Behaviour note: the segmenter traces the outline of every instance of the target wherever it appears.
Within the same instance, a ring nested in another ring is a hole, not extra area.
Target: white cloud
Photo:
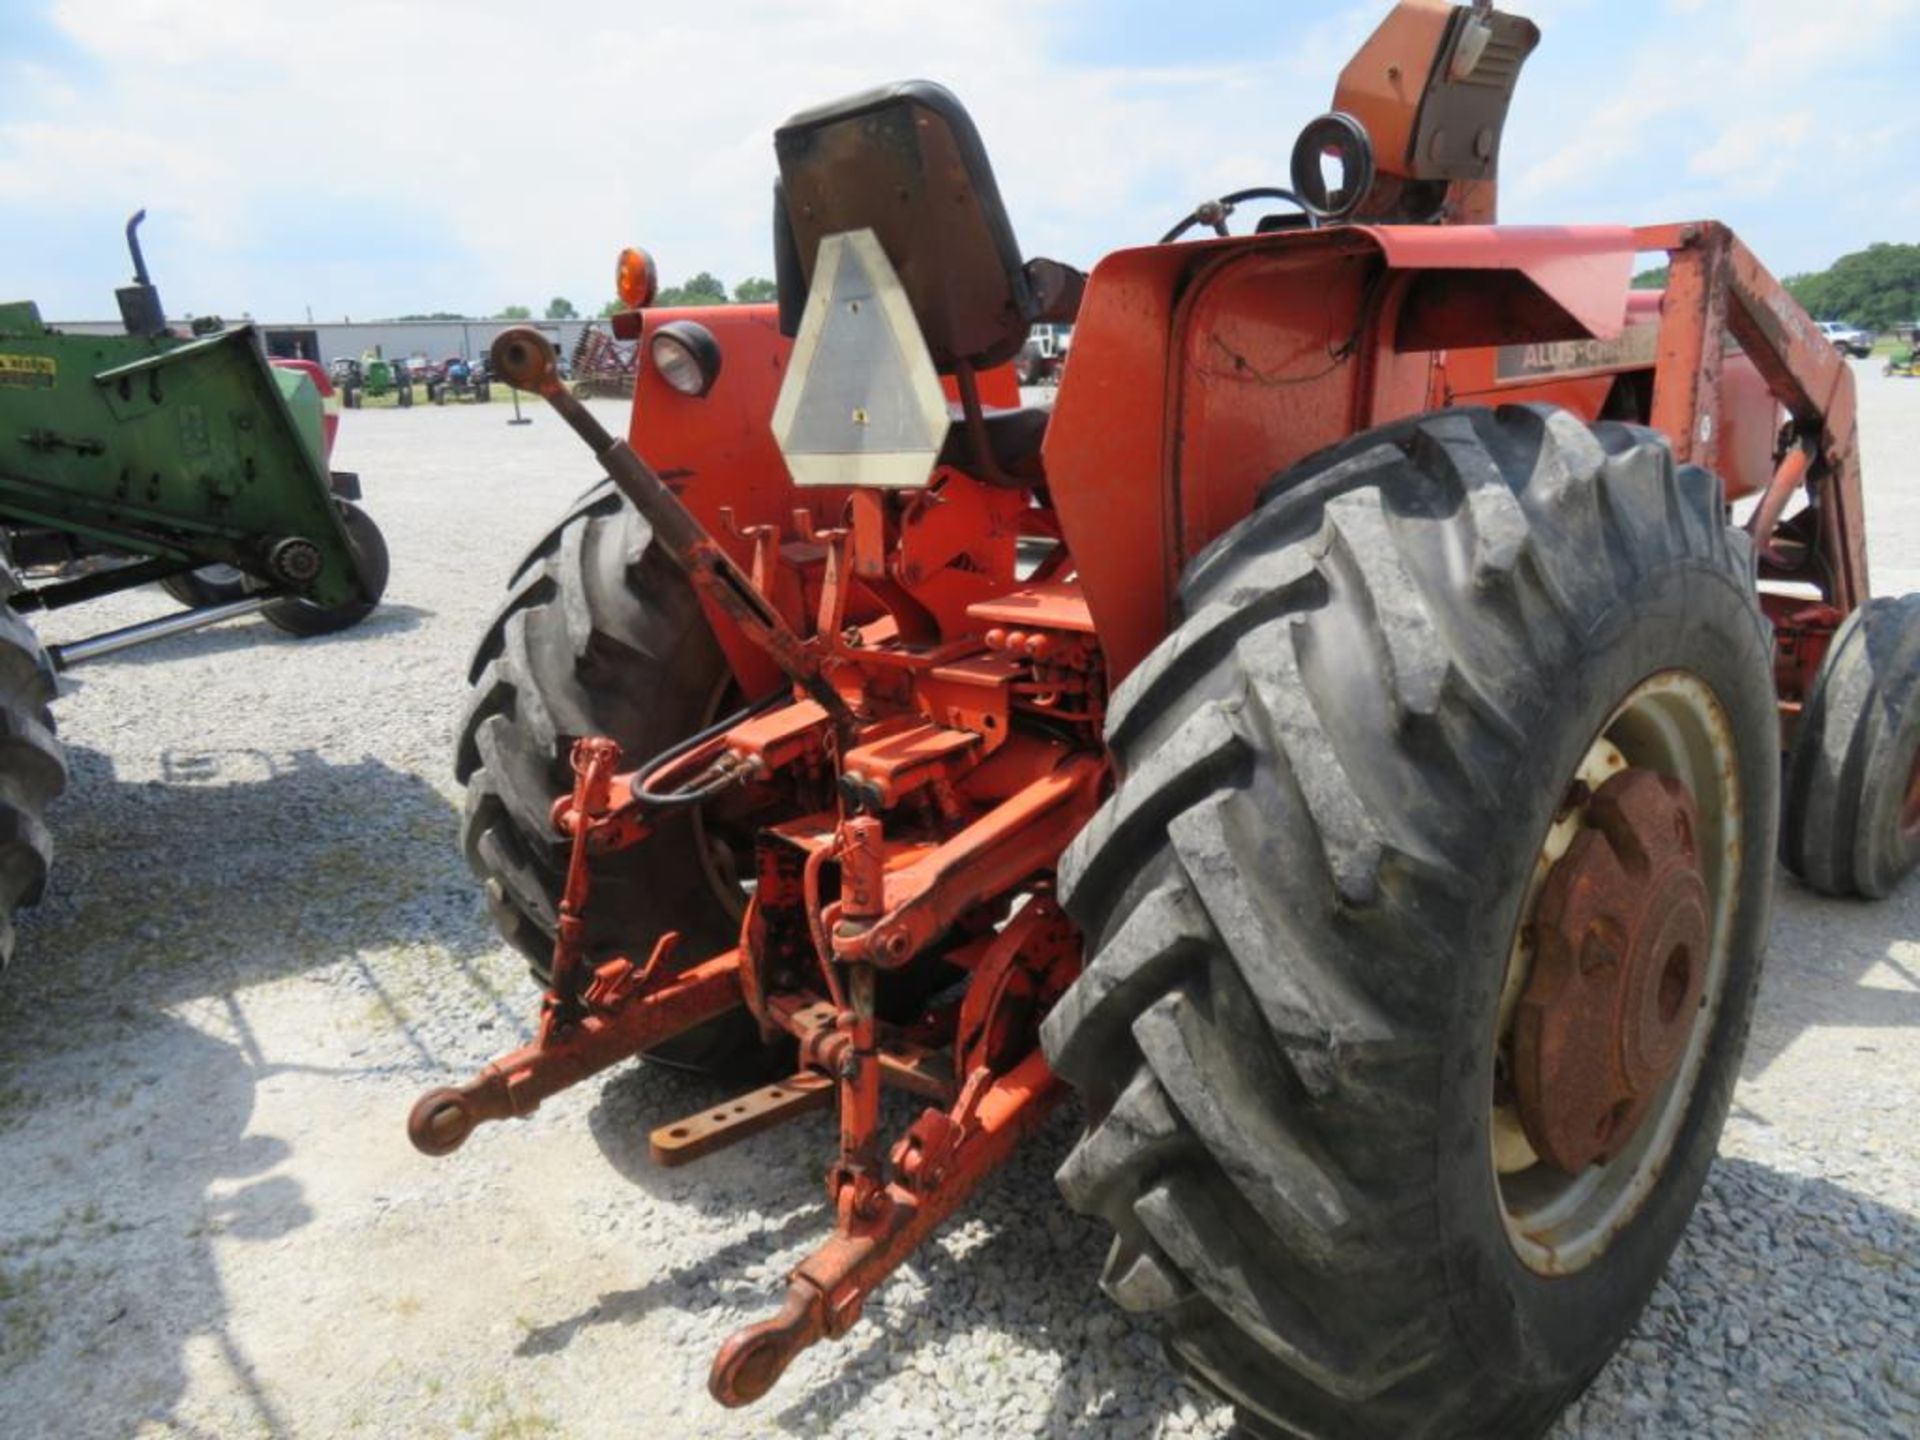
[[[1814,130],[1814,113],[1803,109],[1760,123],[1726,127],[1708,147],[1695,152],[1687,165],[1690,174],[1727,183],[1731,186],[1760,192],[1777,188]]]
[[[1320,51],[1351,39],[1365,5],[1303,30],[1299,54],[1209,68],[1068,68],[1047,58],[1054,11],[1048,0],[916,1],[879,7],[864,0],[728,0],[660,13],[616,0],[572,0],[540,10],[515,0],[395,5],[383,0],[332,0],[325,6],[267,5],[241,0],[61,0],[56,20],[100,74],[87,94],[44,89],[27,124],[0,125],[0,202],[72,213],[153,207],[152,245],[191,238],[164,279],[177,307],[287,309],[313,299],[320,313],[532,303],[563,292],[584,306],[609,293],[612,257],[625,242],[651,245],[669,279],[706,267],[729,278],[770,271],[771,131],[788,113],[839,94],[915,74],[943,80],[962,94],[986,134],[1016,226],[1029,249],[1088,264],[1113,245],[1150,239],[1170,221],[1168,193],[1183,207],[1217,187],[1282,181],[1294,129],[1326,102],[1338,60],[1321,63]],[[444,236],[443,274],[374,276],[373,294],[328,293],[328,261],[290,224],[346,214],[375,216],[404,236]]]
[[[544,303],[555,292],[597,307],[621,244],[650,245],[669,280],[706,267],[730,279],[768,271],[772,130],[787,113],[838,94],[914,74],[944,80],[961,94],[983,128],[1017,229],[1028,250],[1086,264],[1111,248],[1150,240],[1198,197],[1245,185],[1283,182],[1293,134],[1326,103],[1341,64],[1384,11],[1386,0],[1357,0],[1296,26],[1284,53],[1253,53],[1211,66],[1063,64],[1073,16],[1063,0],[722,0],[670,8],[613,0],[277,3],[242,0],[60,0],[54,16],[83,62],[69,70],[0,60],[7,113],[32,118],[0,123],[0,202],[13,214],[102,231],[99,273],[55,276],[52,289],[6,266],[57,314],[99,313],[118,274],[111,219],[145,203],[165,294],[178,309],[333,314]],[[1851,151],[1837,159],[1814,140],[1839,123],[1815,92],[1920,10],[1920,0],[1674,0],[1645,8],[1592,0],[1515,0],[1547,29],[1549,45],[1523,82],[1507,144],[1510,215],[1544,219],[1660,219],[1730,200],[1786,213],[1784,194],[1879,161]],[[1715,37],[1710,48],[1673,45],[1675,25]],[[1590,54],[1553,50],[1556,34],[1582,37]]]
[[[1887,235],[1887,194],[1920,184],[1920,166],[1912,152],[1865,146],[1856,127],[1876,95],[1856,78],[1905,46],[1920,46],[1920,0],[1664,0],[1663,16],[1635,7],[1616,7],[1605,51],[1576,71],[1577,81],[1548,96],[1522,88],[1510,156],[1509,213],[1522,218],[1589,218],[1596,203],[1629,207],[1608,217],[1643,221],[1714,216],[1734,221],[1784,270],[1824,265],[1844,250]],[[1881,99],[1898,110],[1912,93],[1904,79]]]

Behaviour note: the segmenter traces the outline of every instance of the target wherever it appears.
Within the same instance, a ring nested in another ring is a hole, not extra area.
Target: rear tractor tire
[[[1920,594],[1871,600],[1854,612],[1836,633],[1805,705],[1787,767],[1781,839],[1782,863],[1811,888],[1831,896],[1877,899],[1887,897],[1920,863]]]
[[[537,979],[545,984],[568,849],[549,820],[552,801],[572,788],[571,743],[580,735],[607,734],[622,744],[625,765],[636,765],[692,735],[740,704],[728,667],[689,583],[653,539],[648,526],[607,480],[587,492],[523,560],[470,665],[471,695],[457,744],[456,775],[466,789],[462,829],[465,852],[502,937],[527,958]],[[643,844],[593,861],[586,948],[593,964],[619,954],[644,958],[661,933],[681,931],[678,959],[688,964],[736,944],[744,898],[737,879],[742,860],[697,810],[663,814]],[[764,1052],[756,1029],[742,1012],[690,1033],[647,1058],[688,1068],[730,1071],[754,1066]]]
[[[1196,559],[1181,583],[1184,623],[1118,688],[1107,729],[1121,779],[1061,864],[1062,896],[1089,941],[1087,968],[1042,1028],[1051,1063],[1083,1096],[1089,1127],[1058,1175],[1069,1202],[1116,1232],[1102,1285],[1121,1306],[1159,1318],[1177,1361],[1265,1437],[1535,1436],[1589,1383],[1634,1324],[1694,1209],[1732,1094],[1768,929],[1779,776],[1771,656],[1744,538],[1728,530],[1717,480],[1674,461],[1653,432],[1531,407],[1441,412],[1368,432],[1277,477],[1252,515]]]
[[[0,600],[0,970],[11,960],[16,944],[14,919],[19,909],[37,903],[43,895],[52,860],[52,836],[45,817],[49,806],[65,789],[68,776],[63,748],[57,737],[49,705],[56,695],[55,672],[37,634],[27,622]],[[0,591],[11,591],[11,583],[0,586]]]

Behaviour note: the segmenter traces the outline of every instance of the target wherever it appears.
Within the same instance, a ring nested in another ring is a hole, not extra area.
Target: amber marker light
[[[622,249],[618,259],[616,273],[616,292],[623,305],[632,310],[642,309],[654,300],[658,289],[657,271],[652,257],[646,251],[633,247]]]

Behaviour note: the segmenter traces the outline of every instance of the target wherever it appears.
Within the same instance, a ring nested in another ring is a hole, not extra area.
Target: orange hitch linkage
[[[799,1352],[824,1338],[840,1338],[859,1320],[866,1298],[997,1169],[1046,1117],[1065,1092],[1036,1046],[1014,1060],[1025,1024],[1049,1005],[1079,971],[1079,937],[1050,896],[1033,896],[980,957],[954,1039],[954,1060],[964,1079],[950,1108],[924,1110],[889,1155],[890,1181],[873,1162],[878,1122],[880,1069],[871,1044],[871,964],[849,964],[852,993],[839,1023],[841,1095],[841,1157],[827,1175],[836,1220],[834,1236],[791,1272],[785,1305],[774,1317],[739,1331],[722,1346],[709,1373],[709,1393],[728,1407],[750,1404],[766,1394]],[[842,923],[857,927],[868,917],[841,914]],[[860,861],[847,871],[856,894]],[[855,819],[845,829],[878,823]],[[878,836],[862,833],[854,845]]]
[[[964,1092],[951,1113],[928,1110],[893,1151],[895,1179],[872,1198],[868,1215],[856,1216],[792,1273],[785,1305],[774,1317],[738,1332],[721,1347],[710,1372],[709,1388],[716,1401],[737,1408],[762,1398],[800,1352],[821,1339],[842,1337],[860,1318],[867,1295],[968,1199],[979,1183],[1001,1165],[1050,1112],[1064,1091],[1037,1050],[1004,1076]]]
[[[613,777],[621,752],[617,743],[601,736],[577,741],[572,755],[575,790],[556,810],[555,824],[573,835],[568,870],[559,910],[550,980],[535,1041],[496,1060],[463,1085],[431,1090],[414,1105],[407,1125],[410,1141],[425,1155],[452,1154],[481,1122],[529,1115],[549,1096],[740,1006],[739,951],[725,952],[655,985],[655,978],[667,972],[679,933],[664,933],[642,967],[621,956],[604,962],[583,983],[585,910],[590,886],[588,859],[598,829],[620,823],[620,813],[610,808]]]

